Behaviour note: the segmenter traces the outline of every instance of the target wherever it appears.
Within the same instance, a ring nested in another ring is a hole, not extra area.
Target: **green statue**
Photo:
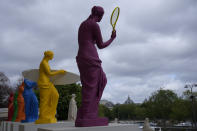
[[[14,105],[14,111],[12,119],[13,123],[15,121],[17,116],[18,110],[18,102],[17,104],[18,91],[14,94],[14,103],[13,101]]]

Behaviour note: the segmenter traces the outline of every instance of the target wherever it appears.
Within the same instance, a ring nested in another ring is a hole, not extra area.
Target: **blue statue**
[[[36,82],[33,82],[29,80],[25,79],[24,80],[24,90],[23,95],[25,102],[25,111],[26,119],[21,122],[35,122],[38,118],[38,102],[37,98],[32,89],[33,88],[37,86]]]

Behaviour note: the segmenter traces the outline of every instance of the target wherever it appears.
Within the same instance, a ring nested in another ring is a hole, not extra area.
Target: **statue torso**
[[[100,59],[99,58],[96,47],[95,46],[95,37],[93,32],[94,30],[93,31],[93,27],[95,23],[95,22],[90,19],[88,19],[81,23],[81,24],[79,28],[78,35],[78,42],[79,46],[78,55],[80,57],[86,57],[84,58],[92,57],[96,59]]]

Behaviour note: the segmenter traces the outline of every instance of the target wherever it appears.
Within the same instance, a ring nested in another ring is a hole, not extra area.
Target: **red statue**
[[[8,107],[8,121],[11,121],[12,119],[12,118],[14,111],[13,100],[14,102],[14,95],[15,94],[11,93],[8,100],[9,100]]]

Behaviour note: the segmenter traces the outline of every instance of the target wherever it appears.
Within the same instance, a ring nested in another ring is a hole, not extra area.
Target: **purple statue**
[[[100,126],[104,126],[108,125],[108,119],[106,118],[99,118],[98,115],[98,105],[102,95],[104,89],[107,82],[106,76],[101,66],[101,62],[102,62],[99,58],[95,44],[96,44],[99,49],[102,49],[110,45],[115,38],[116,36],[116,31],[112,32],[111,37],[107,42],[103,42],[103,41],[99,25],[98,26],[97,22],[100,22],[104,14],[104,12],[103,8],[98,6],[93,6],[91,14],[88,18],[88,19],[81,23],[78,33],[78,39],[79,47],[78,54],[76,58],[77,63],[80,74],[80,77],[82,85],[82,103],[77,113],[77,118],[75,122],[75,126],[78,127]]]

